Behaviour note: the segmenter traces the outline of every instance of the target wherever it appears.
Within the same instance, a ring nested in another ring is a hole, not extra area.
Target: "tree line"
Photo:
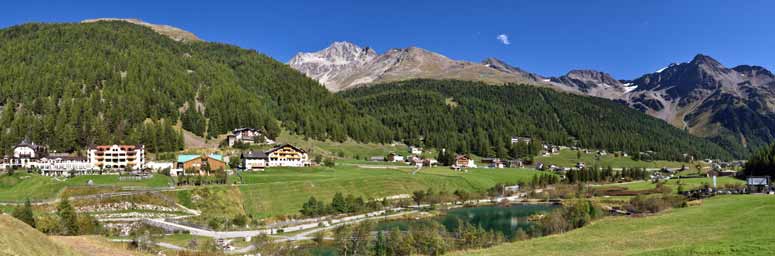
[[[726,150],[708,140],[693,136],[664,122],[609,100],[575,95],[533,86],[512,84],[497,86],[476,82],[448,80],[409,80],[353,89],[338,93],[357,107],[366,111],[394,131],[392,139],[415,145],[447,149],[459,153],[470,153],[487,157],[508,158],[510,151],[518,151],[510,147],[512,136],[532,137],[537,138],[548,144],[604,149],[609,151],[640,152],[654,151],[657,159],[682,160],[684,154],[696,156],[728,159],[733,156]]]

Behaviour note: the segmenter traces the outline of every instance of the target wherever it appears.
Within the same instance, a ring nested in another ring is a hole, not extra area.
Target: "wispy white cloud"
[[[504,34],[501,34],[496,37],[502,44],[506,45],[510,45],[510,41],[509,40],[508,35]]]

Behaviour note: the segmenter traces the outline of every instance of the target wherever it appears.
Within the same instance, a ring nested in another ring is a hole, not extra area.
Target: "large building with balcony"
[[[300,167],[309,166],[310,164],[309,158],[307,152],[301,149],[289,144],[278,146],[264,152],[267,158],[267,166],[272,167],[278,166],[279,167]]]
[[[144,145],[100,145],[100,146],[91,146],[88,151],[88,158],[90,163],[99,169],[110,169],[121,170],[125,169],[140,170],[144,167],[145,161],[145,156]]]

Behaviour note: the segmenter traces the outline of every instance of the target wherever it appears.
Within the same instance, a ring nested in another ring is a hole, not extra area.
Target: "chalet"
[[[423,165],[429,167],[433,167],[438,166],[438,161],[436,159],[432,159],[428,158],[423,160]]]
[[[511,144],[515,144],[522,143],[529,144],[532,140],[531,138],[527,137],[512,136],[511,139]]]
[[[219,170],[225,171],[227,169],[227,165],[222,156],[217,154],[203,155],[184,154],[182,155],[178,155],[176,165],[176,169],[170,172],[171,177],[172,176],[186,175],[186,173],[197,175],[209,175],[208,170],[212,171]]]
[[[387,157],[387,161],[392,162],[404,162],[405,160],[406,159],[402,156],[395,153],[389,153]]]
[[[90,163],[99,169],[127,169],[140,170],[144,168],[145,158],[144,145],[101,145],[89,147],[87,156]]]
[[[453,165],[463,168],[475,168],[477,167],[475,163],[474,164],[474,160],[469,157],[465,155],[457,155],[455,159],[455,164]]]
[[[267,156],[268,160],[268,165],[266,166],[273,167],[277,166],[282,167],[304,167],[310,165],[309,157],[307,152],[299,148],[289,144],[278,146],[264,152]]]
[[[419,147],[411,146],[409,146],[409,151],[408,149],[409,154],[414,155],[422,155],[423,151],[423,149]]]
[[[25,139],[15,146],[13,151],[13,155],[9,162],[9,166],[12,168],[32,168],[35,162],[36,162],[41,158],[46,157],[48,153],[47,147],[45,146],[36,144],[25,138]]]
[[[484,164],[488,167],[486,168],[505,168],[505,162],[498,158],[484,158],[482,159],[481,160],[482,164]]]
[[[252,152],[241,153],[242,166],[244,170],[248,170],[263,171],[267,167],[269,159],[265,152],[254,152],[250,151]]]
[[[258,130],[253,128],[239,128],[233,130],[231,134],[227,135],[227,141],[229,146],[231,147],[238,143],[247,144],[272,144],[275,142],[269,139]]]

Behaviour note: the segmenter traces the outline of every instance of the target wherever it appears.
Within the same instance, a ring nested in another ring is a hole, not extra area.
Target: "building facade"
[[[272,167],[302,167],[310,165],[309,157],[307,152],[299,148],[289,144],[279,146],[275,147],[265,152],[267,156],[267,166]]]
[[[48,151],[46,146],[36,144],[27,139],[23,139],[19,144],[15,145],[13,152],[13,156],[9,160],[9,168],[36,168],[36,164],[38,160],[48,155]]]
[[[195,175],[208,175],[208,168],[210,172],[219,170],[224,171],[227,169],[227,165],[222,155],[214,154],[208,155],[178,155],[177,160],[176,169],[172,170],[170,174],[173,176],[188,175],[190,174]]]
[[[268,138],[257,129],[251,128],[239,128],[233,130],[231,134],[227,136],[227,141],[229,146],[231,147],[238,143],[249,144],[272,144],[275,142]]]
[[[91,147],[88,151],[88,158],[90,163],[99,169],[124,169],[141,170],[144,168],[145,160],[145,154],[144,145],[101,145]]]
[[[242,166],[244,170],[251,171],[263,171],[268,165],[268,155],[264,152],[247,152],[241,154]]]

